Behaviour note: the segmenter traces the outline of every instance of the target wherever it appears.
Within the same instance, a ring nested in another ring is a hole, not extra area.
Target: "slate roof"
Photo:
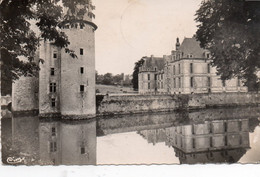
[[[182,53],[183,52],[182,58],[187,58],[188,53],[193,55],[193,58],[205,58],[205,57],[204,53],[208,50],[203,49],[200,47],[200,43],[194,38],[184,38],[184,39],[180,46],[179,51]]]
[[[147,57],[146,56],[145,61],[143,64],[143,68],[147,69],[154,70],[155,66],[157,69],[157,71],[162,70],[164,67],[165,62],[164,58],[156,57]]]

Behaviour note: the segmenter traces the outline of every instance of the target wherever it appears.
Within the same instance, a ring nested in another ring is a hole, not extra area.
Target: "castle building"
[[[222,92],[247,92],[247,87],[242,86],[242,82],[238,78],[234,78],[230,80],[222,81],[216,73],[216,68],[210,65],[211,59],[210,52],[206,50],[201,48],[198,41],[194,38],[184,38],[182,44],[179,43],[179,38],[177,38],[176,43],[176,50],[171,51],[171,55],[163,56],[161,63],[164,63],[163,67],[154,61],[158,58],[153,57],[149,58],[145,58],[144,64],[140,67],[138,79],[139,79],[139,94],[150,93],[157,93],[182,94],[199,93]],[[158,77],[153,78],[148,76],[152,73]],[[154,68],[161,68],[158,70],[152,69]]]
[[[67,35],[70,42],[68,48],[74,51],[78,58],[72,58],[66,51],[66,49],[57,47],[52,45],[51,41],[42,41],[39,49],[39,58],[43,59],[45,63],[40,63],[40,70],[38,78],[33,78],[34,83],[31,82],[32,78],[24,77],[17,81],[13,85],[13,111],[21,111],[34,109],[38,109],[41,116],[60,115],[60,113],[63,117],[70,116],[94,116],[96,111],[95,105],[95,38],[94,33],[97,27],[92,21],[93,15],[92,11],[94,8],[90,0],[88,3],[85,15],[81,17],[81,20],[63,20],[63,27],[62,31]],[[20,91],[19,88],[28,88],[25,86],[30,86],[29,91]],[[31,103],[31,105],[26,106],[27,103]],[[27,99],[29,98],[34,100],[32,101]],[[37,94],[32,94],[33,91]]]
[[[158,89],[157,84],[158,84],[157,77],[158,79],[159,75],[161,76],[163,75],[159,72],[163,70],[165,64],[165,60],[163,58],[155,57],[152,55],[150,58],[146,57],[142,67],[139,68],[138,80],[139,88],[139,93],[152,93],[156,91],[159,91],[157,90],[161,88],[159,87]],[[162,83],[159,84],[163,84],[163,81]]]

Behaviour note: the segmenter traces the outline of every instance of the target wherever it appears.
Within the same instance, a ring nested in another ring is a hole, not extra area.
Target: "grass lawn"
[[[96,90],[98,89],[101,94],[114,93],[136,93],[134,92],[132,87],[126,87],[118,86],[108,85],[104,85],[96,84]]]

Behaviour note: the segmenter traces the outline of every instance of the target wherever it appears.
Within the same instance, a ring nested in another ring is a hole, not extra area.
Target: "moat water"
[[[246,108],[208,109],[189,112],[178,112],[154,114],[131,115],[97,118],[89,120],[83,120],[75,121],[52,119],[40,119],[36,116],[2,117],[1,121],[1,126],[2,162],[7,165],[88,165],[111,164],[187,164],[210,163],[260,163],[260,107],[252,107]]]

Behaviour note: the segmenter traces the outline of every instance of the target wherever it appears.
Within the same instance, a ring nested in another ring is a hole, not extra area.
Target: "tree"
[[[68,48],[69,43],[68,38],[65,33],[61,30],[65,25],[64,21],[73,24],[73,18],[83,23],[83,16],[86,12],[86,6],[90,3],[86,0],[9,0],[2,0],[0,6],[0,24],[1,65],[2,78],[1,79],[3,82],[17,79],[21,76],[34,76],[39,69],[38,65],[34,60],[36,51],[39,46],[40,39],[51,41],[54,46],[66,49],[64,50],[74,58],[76,57],[73,51]],[[39,36],[32,27],[33,22],[40,33]],[[63,7],[69,10],[63,13]],[[93,5],[88,5],[93,9]],[[89,14],[93,16],[92,12],[88,12],[92,14]],[[25,60],[21,60],[21,58],[25,58]]]
[[[249,90],[256,90],[258,86],[259,82],[256,74],[259,70],[260,66],[259,54],[260,48],[260,2],[255,2],[243,0],[208,0],[202,2],[200,7],[197,11],[195,20],[199,23],[196,35],[197,40],[200,41],[201,47],[208,49],[211,53],[213,61],[212,65],[217,67],[217,72],[221,77],[222,81],[236,77],[244,80],[246,86],[248,86]]]
[[[134,70],[132,75],[133,75],[132,81],[133,87],[134,90],[138,90],[138,80],[139,66],[140,68],[143,64],[145,60],[143,59],[146,57],[142,57],[140,60],[135,63],[135,65]]]
[[[123,74],[118,74],[114,76],[113,77],[113,83],[118,85],[122,84],[124,78],[124,74],[122,73]]]
[[[111,73],[106,73],[104,76],[102,83],[103,84],[108,85],[112,85],[113,83],[113,77]]]
[[[125,75],[125,79],[123,81],[123,86],[131,86],[131,81],[130,77],[132,76],[129,75]]]

